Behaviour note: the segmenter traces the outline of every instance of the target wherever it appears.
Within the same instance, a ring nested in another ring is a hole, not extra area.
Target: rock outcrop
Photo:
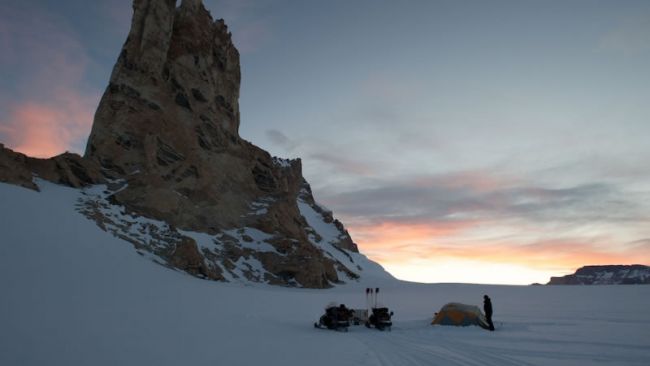
[[[84,157],[68,154],[45,160],[32,159],[6,150],[0,154],[0,165],[10,162],[19,169],[3,170],[0,180],[33,188],[32,173],[48,180],[76,187],[99,183],[109,183],[107,194],[81,203],[80,210],[111,232],[130,241],[140,250],[152,253],[165,264],[198,276],[218,280],[244,276],[257,281],[276,284],[320,288],[358,277],[362,268],[353,261],[358,250],[342,224],[314,201],[309,186],[302,176],[301,161],[275,158],[239,136],[240,116],[238,102],[241,77],[239,55],[223,20],[214,21],[200,0],[183,0],[178,8],[175,0],[134,0],[132,25],[96,113]],[[148,242],[130,234],[136,223],[125,220],[129,216],[139,216],[166,223],[166,229],[139,228],[159,239]],[[201,244],[195,233],[202,233],[211,237],[208,243]],[[120,207],[121,217],[109,216],[110,207]],[[324,236],[314,226],[327,225],[329,234]],[[248,277],[237,263],[250,269]],[[309,224],[307,216],[319,222]],[[263,238],[251,238],[252,232]],[[255,245],[269,250],[257,250]]]
[[[29,157],[23,154],[15,152],[0,144],[0,182],[4,182],[17,185],[36,190],[38,190],[38,186],[33,181],[34,176],[53,182],[69,186],[78,188],[105,182],[104,177],[98,164],[83,158],[76,154],[66,153],[47,159],[41,159]]]
[[[596,266],[585,266],[580,268],[573,274],[560,277],[552,277],[548,285],[608,285],[631,284],[650,284],[650,267],[643,265],[600,265]]]

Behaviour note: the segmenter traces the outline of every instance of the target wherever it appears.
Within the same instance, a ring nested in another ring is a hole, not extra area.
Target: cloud
[[[95,98],[82,96],[68,91],[61,91],[61,93],[48,102],[37,102],[27,101],[12,106],[8,118],[0,121],[1,130],[0,135],[7,138],[7,145],[15,150],[34,157],[47,158],[71,149],[72,146],[80,140],[85,138],[92,122],[96,102]]]
[[[396,222],[385,222],[379,225],[353,226],[349,228],[354,240],[370,258],[389,266],[427,262],[434,268],[437,264],[458,261],[472,261],[479,263],[523,266],[530,269],[541,270],[554,274],[569,273],[584,265],[624,264],[646,263],[650,262],[650,251],[647,247],[642,249],[636,246],[614,246],[605,238],[563,237],[535,240],[523,244],[518,237],[492,241],[474,238],[465,234],[481,223],[467,221],[431,223],[427,225]]]
[[[308,153],[307,159],[318,161],[330,165],[336,172],[356,175],[361,176],[373,174],[373,169],[369,164],[349,158],[349,157],[329,152],[323,151],[319,152]]]
[[[630,248],[634,248],[635,250],[644,251],[647,253],[650,253],[650,238],[644,238],[646,239],[641,239],[633,241],[627,244]],[[644,261],[639,259],[639,263],[645,262],[645,263],[649,262],[648,260]]]
[[[430,222],[426,224],[397,222],[387,220],[376,224],[369,224],[361,223],[349,225],[348,230],[352,233],[354,241],[361,244],[365,253],[376,259],[397,262],[404,261],[410,258],[427,258],[437,242],[452,237],[460,235],[475,223],[462,221],[450,222]]]
[[[0,69],[13,71],[4,80],[7,90],[12,90],[11,96],[4,94],[0,114],[0,137],[7,146],[18,151],[37,157],[49,157],[79,147],[91,128],[93,115],[100,93],[84,86],[84,79],[90,60],[84,47],[75,33],[71,31],[65,22],[50,14],[44,12],[40,9],[27,6],[0,8],[7,11],[0,16],[0,39],[4,48],[0,60]]]
[[[274,129],[270,129],[265,131],[266,136],[272,143],[284,149],[288,152],[292,151],[299,146],[299,143],[289,138],[285,134],[278,130]]]
[[[360,188],[344,192],[326,192],[320,199],[346,223],[353,239],[369,257],[388,266],[427,262],[432,266],[444,262],[473,261],[477,263],[514,265],[556,274],[570,272],[583,265],[594,264],[628,264],[650,261],[650,248],[646,239],[629,240],[625,238],[647,238],[650,207],[644,205],[649,195],[639,196],[621,190],[615,185],[599,183],[584,184],[567,187],[545,187],[535,183],[486,171],[463,171],[452,173],[411,177],[395,181],[369,181]]]
[[[269,129],[265,131],[265,135],[272,144],[284,150],[284,152],[297,155],[304,159],[305,163],[304,166],[306,170],[316,167],[315,172],[317,178],[313,180],[316,184],[326,176],[332,178],[333,176],[342,177],[346,179],[353,177],[363,177],[376,174],[376,163],[356,159],[351,147],[333,143],[330,141],[312,137],[311,138],[295,139],[291,138],[281,131],[274,129]]]
[[[627,19],[616,28],[611,30],[600,39],[599,47],[601,50],[620,53],[630,56],[650,51],[650,14],[642,14]]]
[[[377,222],[392,221],[425,223],[431,221],[479,219],[501,220],[514,219],[539,223],[569,221],[573,223],[637,221],[648,218],[648,208],[637,202],[633,195],[621,192],[615,185],[598,183],[585,184],[564,188],[548,188],[524,181],[479,171],[412,177],[396,181],[374,181],[358,189],[342,192],[325,191],[322,195],[323,202],[344,216],[364,218],[366,222]]]

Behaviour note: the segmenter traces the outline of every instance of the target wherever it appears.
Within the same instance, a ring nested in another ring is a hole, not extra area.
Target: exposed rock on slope
[[[62,154],[49,159],[41,159],[29,157],[23,154],[15,152],[0,144],[0,182],[4,182],[22,186],[31,189],[38,190],[37,185],[33,181],[34,175],[46,180],[57,183],[79,188],[85,186],[106,182],[101,172],[99,165],[91,161],[81,158],[78,154],[66,153]]]
[[[0,161],[19,159],[17,173],[0,175],[0,180],[34,188],[29,172],[35,172],[42,178],[75,186],[105,182],[110,184],[102,194],[90,194],[80,204],[80,210],[107,230],[131,242],[141,251],[151,253],[162,263],[201,277],[223,280],[242,278],[269,283],[319,288],[359,277],[363,268],[357,262],[365,260],[341,223],[314,202],[309,186],[302,176],[300,160],[285,160],[271,157],[267,152],[240,138],[238,101],[240,81],[239,54],[222,19],[215,22],[199,0],[183,0],[178,8],[175,0],[134,0],[131,29],[97,110],[84,158],[67,154],[37,164],[31,159],[12,152],[0,154]],[[145,217],[158,223],[143,226],[137,217]]]
[[[579,269],[573,274],[560,277],[552,277],[548,285],[605,285],[628,284],[650,284],[650,267],[642,265],[603,265],[599,266],[586,266]]]

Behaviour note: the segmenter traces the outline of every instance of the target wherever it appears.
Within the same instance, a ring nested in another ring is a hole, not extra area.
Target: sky
[[[276,156],[302,159],[304,175],[311,185],[316,199],[331,210],[345,224],[360,250],[399,278],[413,281],[523,284],[548,282],[550,276],[565,275],[584,265],[650,263],[650,31],[650,1],[537,1],[231,0],[203,0],[215,18],[224,18],[241,53],[242,70],[240,135]],[[0,143],[31,156],[48,157],[67,151],[83,153],[96,108],[130,25],[131,2],[127,0],[29,0],[0,3]]]

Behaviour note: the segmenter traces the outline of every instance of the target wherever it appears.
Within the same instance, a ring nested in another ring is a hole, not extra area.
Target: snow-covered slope
[[[553,287],[549,286],[422,285],[375,279],[324,290],[297,289],[252,283],[223,283],[203,280],[156,264],[146,257],[134,254],[133,246],[100,229],[96,224],[74,210],[78,191],[54,185],[42,185],[42,193],[0,183],[0,365],[283,365],[623,365],[650,365],[650,314],[646,309],[650,299],[650,286]],[[355,307],[365,307],[364,287],[381,287],[381,301],[395,311],[393,332],[381,332],[363,327],[352,327],[348,333],[315,330],[311,324],[320,316],[324,304],[333,301]],[[485,292],[493,298],[497,332],[488,332],[478,328],[456,328],[429,325],[432,316],[444,303],[452,301],[479,304]]]
[[[122,183],[117,182],[109,185],[98,185],[71,191],[66,195],[77,211],[93,221],[104,230],[132,244],[140,254],[160,264],[184,270],[200,278],[244,283],[253,282],[303,287],[291,276],[280,278],[268,270],[269,263],[276,264],[295,254],[292,247],[288,248],[283,241],[278,249],[276,233],[267,233],[252,227],[245,227],[221,231],[215,235],[178,229],[165,222],[138,216],[128,212],[124,207],[111,202],[111,196],[126,186]],[[297,203],[307,223],[305,230],[308,234],[310,244],[314,246],[315,252],[332,261],[338,283],[355,282],[359,278],[394,279],[379,265],[369,260],[362,254],[344,248],[339,245],[348,235],[345,229],[327,219],[332,217],[316,211],[313,207],[319,207],[315,202],[309,203],[298,197]],[[44,180],[35,180],[44,190],[41,196],[46,200],[55,189],[58,193],[61,189]],[[192,242],[186,248],[197,248],[182,251],[188,239]],[[256,210],[265,210],[263,206],[256,206]],[[311,193],[303,197],[311,197]]]
[[[303,199],[299,197],[297,203],[301,214],[306,220],[311,232],[308,236],[310,242],[317,247],[321,249],[326,256],[350,269],[367,281],[375,280],[380,281],[393,280],[392,276],[388,273],[377,263],[369,260],[362,254],[346,250],[340,248],[335,244],[342,240],[342,230],[332,223],[324,221],[324,216],[322,212],[327,212],[326,216],[331,216],[331,212],[316,203],[311,204]],[[345,278],[347,273],[339,273],[339,278]]]

